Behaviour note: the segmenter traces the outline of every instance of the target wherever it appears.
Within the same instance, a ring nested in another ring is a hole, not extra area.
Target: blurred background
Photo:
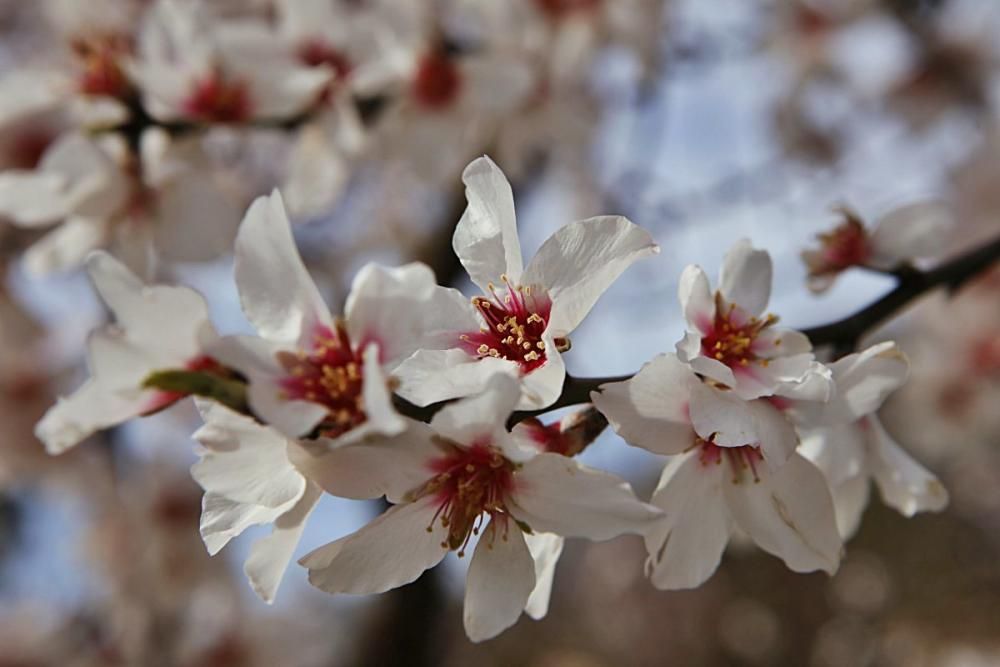
[[[894,285],[890,277],[850,270],[822,297],[809,293],[799,253],[838,222],[831,207],[848,204],[868,222],[901,205],[930,198],[946,200],[957,221],[942,259],[1000,233],[1000,4],[989,0],[407,0],[328,0],[335,21],[304,32],[287,20],[293,0],[211,0],[201,4],[211,38],[240,55],[234,34],[245,24],[274,31],[275,44],[298,44],[306,63],[335,70],[324,105],[278,123],[212,118],[174,132],[203,152],[221,189],[240,212],[253,197],[282,186],[296,219],[299,248],[332,306],[341,304],[354,271],[365,262],[426,261],[445,285],[469,289],[451,250],[451,233],[464,207],[460,169],[477,155],[490,154],[512,179],[526,258],[556,229],[573,219],[620,213],[653,232],[663,253],[632,268],[607,293],[574,337],[568,371],[584,377],[632,372],[655,354],[672,349],[683,328],[676,297],[677,277],[688,262],[715,273],[728,246],[743,236],[773,253],[776,280],[772,308],[791,327],[826,324],[865,305]],[[48,405],[83,382],[85,333],[107,318],[79,267],[23,259],[46,231],[0,220],[0,663],[3,667],[129,665],[185,666],[508,665],[591,667],[618,665],[876,665],[972,667],[1000,664],[1000,271],[982,276],[951,298],[933,293],[864,342],[896,338],[912,360],[912,379],[882,410],[887,430],[948,487],[952,502],[944,513],[905,519],[873,500],[836,576],[793,574],[778,560],[752,548],[731,547],[716,575],[699,590],[667,593],[653,589],[643,577],[644,547],[640,538],[567,545],[547,619],[522,621],[495,640],[475,646],[465,638],[460,618],[465,564],[453,555],[416,583],[379,597],[331,597],[309,586],[303,569],[292,566],[272,607],[255,598],[240,571],[251,533],[210,559],[198,534],[201,493],[188,474],[197,417],[189,402],[106,433],[59,457],[48,457],[31,430]],[[123,0],[0,1],[0,66],[9,81],[0,101],[0,167],[33,169],[60,133],[81,125],[74,100],[34,104],[38,84],[54,73],[73,81],[94,70],[93,36],[125,35],[130,46],[161,3]],[[238,304],[227,250],[193,261],[164,252],[154,242],[140,268],[153,279],[192,285],[207,295],[216,326],[225,333],[249,331]],[[583,454],[584,462],[622,474],[645,497],[655,486],[663,460],[629,446],[609,431]],[[354,530],[380,512],[380,506],[325,497],[309,523],[298,556]],[[135,133],[136,125],[88,125],[94,135]],[[231,223],[193,211],[204,228]],[[140,233],[120,222],[114,244]]]

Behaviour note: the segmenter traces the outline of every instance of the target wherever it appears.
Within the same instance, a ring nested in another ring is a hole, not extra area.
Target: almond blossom
[[[667,512],[645,535],[648,553],[647,570],[654,586],[663,589],[694,588],[708,579],[716,569],[735,527],[743,531],[762,549],[781,558],[790,569],[799,572],[822,570],[832,574],[838,569],[841,547],[830,492],[821,471],[796,451],[797,437],[792,424],[767,399],[745,401],[702,380],[674,355],[663,354],[650,361],[630,380],[605,385],[591,396],[595,405],[607,416],[615,431],[631,444],[672,457],[663,472],[651,502]]]
[[[452,319],[440,319],[453,331],[449,347],[420,350],[396,369],[401,395],[420,405],[477,393],[494,372],[518,377],[523,390],[518,409],[542,408],[553,403],[561,392],[566,372],[561,354],[569,348],[569,336],[612,282],[635,261],[659,251],[649,234],[620,215],[596,217],[566,225],[547,240],[525,268],[517,235],[512,189],[501,171],[488,157],[474,160],[463,173],[468,205],[453,236],[453,247],[473,282],[483,290],[484,296],[477,297]]]
[[[103,252],[96,252],[87,259],[87,267],[92,281],[102,300],[115,316],[116,323],[93,332],[88,341],[88,365],[92,377],[69,397],[60,398],[36,426],[36,434],[51,454],[59,454],[95,432],[162,409],[179,400],[184,395],[145,387],[144,382],[153,372],[178,369],[220,372],[222,367],[206,353],[216,340],[216,333],[209,319],[206,305],[200,294],[188,288],[160,285],[148,286],[117,260]]]
[[[904,383],[908,375],[909,362],[893,342],[876,344],[862,352],[848,355],[830,365],[838,391],[828,404],[810,407],[819,411],[807,420],[813,427],[802,429],[802,454],[814,462],[825,475],[833,493],[840,533],[846,539],[856,531],[869,498],[870,480],[875,482],[885,503],[908,517],[923,511],[940,511],[948,504],[948,494],[937,478],[906,453],[885,430],[875,413],[890,394]]]
[[[475,642],[491,638],[516,622],[523,609],[536,616],[545,614],[552,570],[562,548],[558,536],[605,540],[624,533],[641,533],[660,512],[638,500],[626,482],[557,454],[541,453],[520,437],[506,431],[505,422],[520,398],[519,384],[508,376],[496,375],[482,394],[450,404],[436,414],[429,426],[417,425],[413,438],[395,445],[401,453],[397,465],[410,467],[407,475],[385,485],[387,498],[396,504],[361,530],[309,553],[300,562],[309,569],[310,583],[330,593],[365,594],[383,592],[411,582],[454,550],[462,556],[474,534],[479,538],[469,565],[463,618],[467,635]],[[385,443],[339,449],[388,452]]]
[[[838,212],[843,216],[843,222],[832,230],[818,235],[820,247],[801,252],[808,271],[808,288],[814,292],[822,292],[828,289],[841,272],[852,267],[865,267],[882,271],[890,271],[918,258],[934,256],[942,248],[952,224],[952,216],[941,202],[921,202],[894,209],[878,219],[869,231],[858,215],[846,207],[839,208]]]
[[[391,436],[404,431],[405,423],[392,406],[389,370],[422,346],[430,347],[448,335],[442,323],[461,315],[466,304],[457,292],[437,286],[431,269],[418,263],[391,269],[369,264],[359,270],[347,299],[343,319],[333,318],[298,254],[280,193],[276,192],[269,197],[259,197],[248,210],[236,239],[235,275],[243,311],[261,336],[236,336],[224,338],[217,351],[218,357],[249,378],[248,399],[253,412],[279,431],[294,438],[317,432],[333,447],[376,435]]]
[[[695,371],[732,390],[741,398],[748,400],[766,396],[806,392],[818,398],[826,398],[830,391],[829,372],[814,360],[811,342],[800,332],[777,326],[778,316],[765,312],[770,297],[772,278],[772,262],[768,252],[753,248],[745,238],[733,246],[726,254],[720,272],[718,289],[712,293],[706,273],[698,266],[690,265],[682,272],[678,292],[688,331],[676,347],[678,357]]]

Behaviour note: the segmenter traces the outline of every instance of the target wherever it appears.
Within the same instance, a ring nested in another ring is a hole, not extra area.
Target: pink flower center
[[[337,79],[343,79],[349,75],[353,67],[351,61],[344,52],[334,47],[324,40],[319,38],[306,40],[298,50],[298,57],[305,64],[311,67],[328,66],[333,70],[336,75]]]
[[[289,375],[280,382],[285,398],[289,400],[301,400],[321,404],[328,409],[329,414],[318,427],[321,434],[328,437],[337,437],[367,421],[363,400],[363,360],[359,350],[353,349],[344,324],[339,320],[332,328],[322,325],[317,327],[309,350],[301,350],[296,354],[282,352],[278,354],[278,360]]]
[[[190,95],[184,103],[184,111],[192,117],[203,122],[226,123],[238,123],[250,119],[252,106],[249,91],[245,82],[240,80],[227,81],[220,72],[216,71],[195,82]]]
[[[106,35],[90,39],[80,39],[73,42],[73,47],[82,63],[82,71],[78,80],[79,91],[86,95],[107,96],[122,99],[127,98],[132,92],[132,86],[120,63],[122,58],[132,50],[128,39],[117,35]]]
[[[416,73],[411,86],[411,93],[418,104],[428,110],[441,110],[452,105],[456,100],[462,86],[462,75],[457,65],[453,59],[442,53],[433,52],[423,56],[417,66]]]
[[[505,505],[505,500],[514,487],[514,473],[516,466],[490,444],[475,444],[468,448],[446,441],[441,441],[448,451],[446,455],[431,461],[430,466],[435,475],[417,492],[416,497],[432,496],[439,505],[427,531],[433,530],[433,524],[439,520],[449,533],[441,547],[457,550],[461,558],[472,535],[477,535],[488,518],[490,525],[489,540],[495,539],[498,530],[502,530],[501,539],[506,539],[509,514]]]
[[[490,284],[491,298],[475,297],[472,301],[486,324],[479,332],[460,335],[460,346],[466,351],[481,358],[489,357],[500,358],[516,362],[520,365],[522,374],[528,373],[546,363],[546,343],[541,339],[547,325],[552,303],[546,294],[533,293],[531,286],[512,286],[505,276],[506,293],[501,297]]]
[[[868,234],[861,222],[854,214],[848,211],[842,211],[846,217],[844,222],[831,231],[818,236],[821,245],[819,250],[804,253],[810,276],[817,276],[833,274],[854,266],[862,265],[869,259],[871,252]]]
[[[724,447],[714,444],[712,438],[706,439],[696,437],[693,447],[697,447],[699,460],[703,466],[720,465],[724,458],[728,463],[733,476],[731,481],[735,484],[740,483],[748,472],[756,484],[760,479],[756,467],[763,462],[763,456],[757,446],[747,445],[736,447]]]
[[[755,351],[755,343],[762,332],[775,324],[778,320],[777,316],[769,314],[762,319],[755,317],[746,317],[744,312],[734,304],[725,304],[721,295],[718,291],[715,296],[715,318],[702,338],[702,353],[707,356],[713,358],[734,369],[745,367],[754,361],[766,366],[769,359],[760,358]]]

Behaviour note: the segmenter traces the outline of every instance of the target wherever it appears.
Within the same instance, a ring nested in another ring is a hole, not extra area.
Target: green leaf
[[[215,374],[199,371],[177,370],[155,371],[144,379],[141,387],[186,395],[192,395],[208,398],[244,414],[249,412],[246,394],[247,384],[237,379],[227,378]]]

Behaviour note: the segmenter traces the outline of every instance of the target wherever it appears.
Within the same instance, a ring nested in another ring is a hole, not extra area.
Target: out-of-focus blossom
[[[144,382],[154,372],[175,369],[215,371],[219,365],[205,353],[216,340],[216,333],[209,319],[206,305],[200,294],[188,288],[161,285],[147,286],[121,263],[106,253],[96,252],[87,261],[90,277],[101,298],[115,316],[116,323],[92,332],[88,342],[90,379],[74,393],[59,400],[36,426],[36,434],[45,444],[50,453],[57,454],[75,445],[96,431],[163,409],[184,396],[145,387]]]
[[[420,405],[480,392],[490,376],[498,372],[518,377],[522,386],[521,409],[542,408],[555,401],[563,386],[566,371],[560,354],[569,348],[569,336],[612,282],[635,261],[659,251],[649,234],[620,215],[597,217],[565,225],[544,243],[528,266],[524,269],[517,232],[512,189],[499,168],[487,157],[471,162],[463,175],[469,204],[457,226],[452,244],[472,280],[489,296],[475,297],[458,318],[444,322],[454,333],[451,349],[420,350],[395,371],[401,381],[400,394]]]
[[[658,454],[672,455],[650,502],[667,512],[646,534],[648,572],[655,587],[667,589],[694,588],[708,579],[717,567],[735,526],[743,531],[762,549],[781,558],[791,570],[802,572],[821,570],[833,574],[839,565],[841,546],[830,492],[821,472],[795,450],[798,438],[790,421],[766,400],[743,401],[731,392],[709,386],[674,355],[660,355],[643,367],[631,380],[605,385],[591,397],[625,441]]]
[[[941,251],[952,225],[952,219],[946,207],[938,202],[923,202],[894,209],[878,219],[869,230],[854,212],[846,208],[837,209],[844,221],[832,230],[818,235],[819,248],[803,251],[802,258],[808,268],[808,287],[815,292],[822,292],[829,288],[839,273],[852,267],[866,267],[883,271],[893,270],[915,259],[933,256]]]
[[[809,393],[824,399],[830,392],[829,372],[815,361],[810,340],[800,332],[775,326],[779,319],[772,314],[763,315],[770,297],[772,280],[772,263],[768,252],[753,248],[748,240],[741,240],[727,252],[720,273],[718,290],[712,293],[706,273],[698,265],[689,265],[682,273],[678,290],[680,302],[688,327],[685,337],[676,345],[678,357],[697,372],[733,390],[739,397],[747,400],[772,395]]]
[[[483,394],[450,404],[436,414],[425,434],[396,446],[410,453],[398,463],[415,466],[405,483],[387,484],[386,496],[397,504],[362,530],[316,550],[302,559],[315,586],[332,593],[378,593],[406,584],[443,559],[450,549],[462,554],[473,535],[479,536],[467,577],[464,618],[466,633],[475,642],[493,637],[514,623],[525,608],[534,616],[544,615],[555,560],[562,548],[558,536],[605,540],[620,534],[642,532],[659,511],[639,501],[626,483],[611,475],[587,468],[559,454],[542,453],[505,429],[505,422],[521,396],[518,383],[507,376],[494,376]],[[421,478],[420,484],[412,485],[412,478]]]

